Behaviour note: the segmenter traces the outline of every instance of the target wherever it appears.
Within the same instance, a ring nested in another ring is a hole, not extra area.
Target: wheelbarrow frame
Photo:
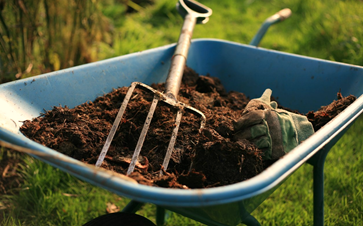
[[[259,225],[250,213],[290,175],[304,163],[309,161],[314,167],[314,224],[323,225],[323,170],[325,157],[329,150],[363,111],[363,67],[339,63],[291,54],[215,39],[196,39],[192,43],[187,64],[201,74],[209,73],[213,76],[219,76],[222,81],[234,81],[226,84],[227,90],[237,90],[243,92],[252,98],[259,96],[265,88],[271,88],[278,97],[281,104],[300,111],[317,110],[321,105],[328,104],[341,88],[343,95],[353,94],[360,97],[344,111],[308,139],[257,176],[248,180],[228,186],[204,189],[181,190],[152,187],[132,183],[124,177],[90,167],[76,160],[28,139],[18,131],[22,121],[39,116],[42,108],[48,110],[59,104],[72,107],[93,99],[118,87],[129,85],[131,81],[139,80],[147,84],[165,80],[171,57],[175,48],[174,44],[76,67],[37,76],[0,85],[0,127],[0,139],[15,144],[45,153],[53,157],[33,156],[92,184],[133,200],[124,211],[130,212],[135,211],[144,203],[153,203],[159,207],[159,223],[162,219],[163,209],[169,209],[209,225],[233,225],[241,221],[250,225]],[[309,93],[295,93],[291,84],[303,84],[316,89],[322,81],[326,82],[325,90],[315,90],[320,96],[314,99],[314,104],[309,99]],[[261,78],[270,72],[278,71],[279,75],[267,77],[261,83]],[[227,211],[231,214],[231,219],[222,219]],[[227,60],[222,58],[227,55],[232,58]],[[70,90],[78,91],[69,95]],[[301,97],[307,94],[306,101]],[[343,84],[347,80],[350,84]]]

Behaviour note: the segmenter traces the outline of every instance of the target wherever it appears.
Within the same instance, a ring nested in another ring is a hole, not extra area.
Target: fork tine
[[[173,149],[174,151],[174,146],[176,141],[177,135],[181,120],[182,114],[182,110],[180,107],[177,112],[177,114],[175,122],[175,126],[172,132],[172,134],[167,150],[162,166],[164,170],[168,170],[167,169],[171,156]],[[161,169],[160,171],[160,176],[164,175],[163,174],[163,172]]]
[[[96,167],[100,167],[109,148],[122,118],[125,111],[127,107],[128,102],[129,102],[133,92],[135,88],[139,83],[137,82],[133,82],[130,86],[126,95],[125,96],[122,104],[110,131],[105,143],[103,147],[99,157],[95,165]]]
[[[117,115],[109,134],[103,147],[99,157],[96,163],[96,167],[100,167],[110,146],[113,138],[117,130],[124,113],[135,89],[137,87],[150,92],[150,91],[154,94],[153,98],[148,114],[146,118],[131,160],[131,162],[128,168],[126,175],[130,175],[134,170],[144,142],[150,125],[157,105],[159,101],[163,101],[169,105],[173,108],[177,108],[177,113],[175,123],[165,156],[163,162],[162,166],[164,170],[166,170],[170,161],[171,155],[174,149],[178,131],[180,126],[181,120],[184,110],[188,111],[193,114],[197,116],[201,117],[201,122],[199,130],[200,133],[205,125],[206,119],[203,113],[196,109],[190,106],[184,104],[166,96],[162,93],[154,89],[149,86],[139,82],[133,82],[130,86],[125,96],[122,104]],[[161,169],[159,175],[162,176],[163,172]]]
[[[142,130],[135,149],[131,162],[128,168],[127,175],[129,175],[134,171],[135,165],[137,161],[138,157],[140,153],[149,127],[158,102],[159,100],[157,96],[155,94],[154,97],[146,119]]]
[[[205,126],[206,122],[206,118],[204,114],[202,112],[195,108],[187,105],[184,106],[184,107],[186,111],[187,111],[201,118],[201,124],[200,122],[199,134]]]

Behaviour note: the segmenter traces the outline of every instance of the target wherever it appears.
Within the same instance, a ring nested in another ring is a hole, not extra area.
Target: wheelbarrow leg
[[[327,154],[331,148],[325,147],[315,156],[314,155],[315,160],[313,166],[313,191],[314,197],[313,195],[314,213],[314,226],[323,226],[324,224],[324,165]]]
[[[165,221],[165,209],[163,207],[157,206],[156,209],[157,207],[156,214],[156,222],[157,226],[161,226],[164,225]]]
[[[127,206],[123,208],[122,212],[131,213],[136,213],[140,208],[141,210],[142,206],[146,203],[135,201],[136,200],[132,200],[126,205]]]
[[[243,220],[242,223],[248,226],[261,226],[261,225],[256,218],[255,219],[252,215],[248,215],[250,216],[246,216]]]
[[[245,208],[243,203],[239,205],[239,206],[241,213],[241,223],[242,223],[248,226],[261,226],[261,225],[258,220],[249,213]]]

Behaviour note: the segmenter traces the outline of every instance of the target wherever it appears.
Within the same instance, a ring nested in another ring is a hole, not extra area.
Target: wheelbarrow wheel
[[[118,213],[113,213],[100,216],[90,221],[83,225],[84,226],[141,226],[139,225],[148,226],[154,226],[156,225],[146,218],[139,215],[133,213],[117,212]]]

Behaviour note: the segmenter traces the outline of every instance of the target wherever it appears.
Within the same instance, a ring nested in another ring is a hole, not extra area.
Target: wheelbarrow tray
[[[274,95],[282,105],[305,113],[311,110],[317,110],[322,106],[333,102],[339,90],[345,96],[352,94],[359,98],[330,122],[308,139],[258,175],[248,180],[231,185],[213,188],[188,190],[153,187],[137,184],[104,170],[96,169],[28,139],[18,131],[23,121],[38,117],[44,111],[60,105],[72,108],[87,101],[92,101],[98,97],[110,92],[114,88],[129,86],[132,81],[138,81],[148,84],[165,81],[175,47],[174,44],[84,65],[7,83],[0,85],[0,139],[18,145],[45,153],[48,157],[35,157],[92,184],[137,201],[156,204],[207,224],[220,224],[235,225],[245,218],[289,176],[299,167],[322,149],[333,145],[362,112],[363,106],[363,67],[291,54],[216,39],[195,39],[191,44],[187,65],[200,74],[219,77],[227,90],[241,91],[251,98],[259,97],[266,88],[271,88]]]

